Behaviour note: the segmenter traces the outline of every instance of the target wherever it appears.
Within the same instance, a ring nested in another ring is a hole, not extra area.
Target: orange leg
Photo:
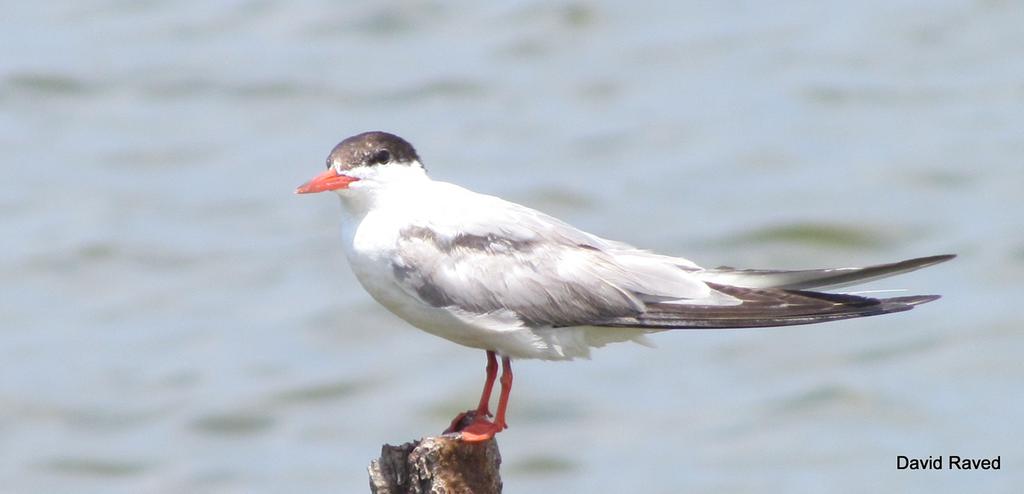
[[[502,361],[501,390],[497,413],[494,422],[488,421],[484,415],[476,415],[472,423],[461,430],[461,440],[468,442],[482,442],[490,439],[497,433],[508,427],[505,420],[506,412],[513,379],[510,359],[503,356]]]
[[[495,352],[491,351],[487,351],[486,379],[480,401],[476,412],[477,416],[486,417],[492,416],[489,410],[489,403],[492,392],[494,382],[497,376],[498,365]]]
[[[468,414],[474,414],[472,418],[479,417],[490,417],[489,404],[492,392],[494,382],[496,379],[498,366],[495,351],[487,351],[487,356],[486,377],[482,394],[477,409],[473,411],[462,412],[454,418],[445,433],[456,432],[460,430],[460,425]]]

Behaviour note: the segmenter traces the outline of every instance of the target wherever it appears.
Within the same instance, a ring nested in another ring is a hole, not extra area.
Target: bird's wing
[[[781,289],[756,289],[716,285],[711,286],[741,300],[739,305],[719,307],[697,306],[657,303],[648,305],[643,314],[614,318],[594,323],[593,326],[639,328],[652,330],[687,329],[747,328],[799,325],[878,315],[909,310],[917,305],[939,299],[938,295],[923,295],[878,299],[852,295]]]
[[[757,270],[722,267],[705,270],[698,275],[703,280],[714,283],[750,288],[777,288],[798,290],[836,288],[855,285],[912,271],[950,260],[956,255],[937,255],[865,267],[800,270]]]
[[[476,195],[468,205],[450,214],[437,210],[399,231],[392,267],[399,285],[408,293],[429,306],[449,308],[462,316],[492,316],[532,327],[597,326],[655,329],[762,327],[813,323],[903,311],[939,297],[928,295],[883,299],[805,291],[796,288],[836,286],[905,272],[949,259],[945,255],[868,268],[788,272],[770,271],[705,270],[684,259],[658,255],[594,236],[532,209],[489,196]]]
[[[484,213],[463,210],[457,215],[448,215],[455,223],[436,213],[399,231],[391,267],[399,284],[407,292],[429,306],[450,308],[463,314],[487,315],[512,313],[522,324],[532,327],[573,326],[644,313],[647,302],[716,305],[739,303],[732,297],[718,292],[694,276],[692,263],[681,259],[654,255],[594,236],[528,208],[499,200],[483,199],[476,204]]]

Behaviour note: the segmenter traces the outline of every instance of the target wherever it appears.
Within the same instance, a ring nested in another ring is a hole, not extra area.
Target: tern
[[[938,255],[867,267],[799,270],[703,268],[687,259],[659,254],[593,235],[531,208],[430,178],[411,143],[393,134],[376,131],[351,136],[335,146],[326,159],[327,170],[295,190],[300,194],[333,191],[340,197],[343,211],[341,225],[344,252],[358,281],[376,301],[415,327],[462,345],[487,351],[486,379],[477,409],[458,415],[446,432],[458,433],[464,442],[486,441],[507,427],[506,411],[513,378],[510,359],[570,360],[589,357],[592,348],[625,341],[644,343],[646,334],[677,329],[755,328],[809,324],[900,312],[937,299],[938,294],[880,298],[816,291],[849,286],[919,269],[952,259],[955,255]],[[489,406],[500,355],[502,363],[501,390],[493,421]]]

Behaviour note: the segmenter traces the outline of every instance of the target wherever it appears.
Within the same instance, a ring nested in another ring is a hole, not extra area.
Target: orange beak
[[[352,183],[360,179],[345,175],[338,174],[332,169],[328,169],[296,189],[295,193],[300,194],[315,193],[332,190],[346,189]]]

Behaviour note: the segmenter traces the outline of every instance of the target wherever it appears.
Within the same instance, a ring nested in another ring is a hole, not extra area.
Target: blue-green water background
[[[365,465],[384,444],[440,431],[453,414],[474,404],[482,378],[483,354],[416,331],[374,304],[355,282],[340,251],[338,203],[330,196],[293,196],[294,187],[322,169],[324,156],[340,138],[368,129],[391,130],[414,141],[433,176],[540,208],[594,233],[712,265],[797,268],[864,264],[939,253],[960,253],[953,262],[872,286],[945,295],[939,302],[893,316],[782,330],[662,333],[655,349],[622,345],[597,351],[594,360],[574,363],[518,362],[508,430],[500,436],[506,492],[1010,492],[1024,483],[1022,434],[1024,205],[1024,6],[1013,1],[725,2],[285,2],[280,0],[200,2],[11,2],[0,17],[0,322],[0,492],[365,492]],[[897,472],[896,455],[1002,456],[1000,472]]]

